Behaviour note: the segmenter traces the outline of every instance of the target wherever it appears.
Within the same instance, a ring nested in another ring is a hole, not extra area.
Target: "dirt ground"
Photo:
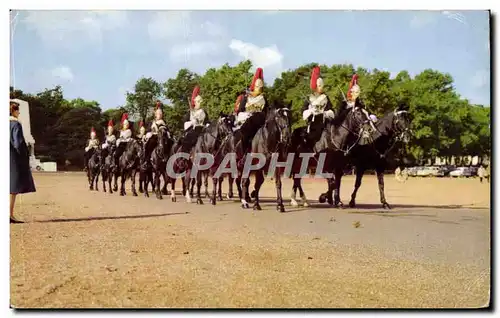
[[[274,202],[275,192],[273,181],[267,180],[261,193],[264,198],[263,211],[243,210],[237,202],[225,200],[214,207],[205,199],[205,205],[189,204],[179,195],[175,204],[167,196],[161,201],[155,198],[133,197],[127,187],[127,196],[89,191],[84,173],[35,173],[37,193],[19,196],[16,208],[17,217],[29,223],[11,225],[11,305],[18,308],[35,307],[59,308],[78,307],[246,308],[250,307],[311,308],[417,308],[421,307],[448,308],[484,307],[490,302],[490,184],[475,179],[421,178],[399,183],[391,176],[386,176],[385,194],[393,210],[382,211],[375,176],[366,176],[358,193],[357,208],[334,209],[317,202],[318,195],[327,187],[324,181],[310,180],[303,183],[312,207],[292,207],[289,203],[291,184],[287,179],[283,186],[287,213],[277,213]],[[354,182],[352,175],[342,181],[342,199],[347,206]],[[222,189],[227,192],[227,182]]]

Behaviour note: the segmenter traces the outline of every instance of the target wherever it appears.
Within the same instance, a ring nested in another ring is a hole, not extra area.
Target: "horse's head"
[[[408,111],[408,106],[405,104],[400,104],[394,111],[392,126],[393,129],[398,138],[405,143],[409,143],[411,136],[411,130],[410,128],[411,124],[411,120],[410,115]]]
[[[291,137],[291,118],[292,114],[290,108],[284,106],[272,108],[269,115],[276,124],[276,126],[280,133],[280,142],[287,144]]]
[[[217,123],[217,132],[220,136],[224,137],[230,134],[234,125],[234,120],[235,120],[234,116],[225,114],[222,112],[220,112],[219,117]]]
[[[370,120],[365,113],[362,108],[358,107],[353,107],[349,112],[346,117],[345,120],[346,128],[352,131],[356,131],[356,132],[363,128],[365,130],[372,130],[372,128],[370,124],[369,123]]]

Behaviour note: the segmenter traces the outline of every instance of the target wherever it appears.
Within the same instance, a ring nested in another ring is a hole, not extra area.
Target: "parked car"
[[[420,167],[423,169],[419,169],[417,172],[417,176],[421,176],[425,177],[430,176],[439,177],[443,177],[445,174],[444,169],[440,168],[442,167],[433,166],[430,166],[426,167]]]
[[[467,177],[467,178],[472,176],[472,170],[468,167],[457,167],[456,169],[450,172],[450,176],[453,177]]]

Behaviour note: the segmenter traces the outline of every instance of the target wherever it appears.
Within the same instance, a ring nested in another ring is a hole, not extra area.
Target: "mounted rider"
[[[144,126],[144,122],[141,120],[139,123],[139,134],[137,135],[137,139],[142,141],[144,144],[146,137],[146,128]]]
[[[105,138],[105,142],[102,145],[102,149],[105,149],[112,145],[116,145],[116,137],[114,133],[114,124],[112,119],[110,119],[108,123],[107,130],[107,134]]]
[[[332,104],[328,96],[323,92],[324,88],[324,82],[320,74],[320,66],[315,66],[311,72],[310,87],[313,92],[305,102],[302,109],[303,113],[303,118],[307,123],[307,131],[306,140],[309,145],[312,145],[320,139],[323,130],[325,126],[326,121],[332,119],[335,115],[332,108]]]
[[[241,140],[243,152],[246,153],[250,147],[252,139],[260,128],[265,124],[268,106],[265,97],[263,93],[264,87],[263,72],[262,68],[257,68],[250,87],[250,92],[246,92],[240,99],[238,106],[236,124],[241,134],[242,138]]]
[[[87,165],[91,155],[99,148],[99,141],[96,136],[96,132],[94,128],[92,126],[90,134],[90,138],[87,145],[85,149],[84,160],[84,167],[85,171],[87,169]],[[94,150],[92,151],[89,150]]]
[[[190,109],[189,113],[185,115],[184,122],[184,130],[185,132],[184,137],[182,140],[182,145],[181,149],[186,152],[194,147],[196,143],[198,137],[209,122],[208,114],[206,112],[202,107],[203,99],[200,95],[200,87],[196,86],[193,91],[190,103]]]
[[[128,115],[127,113],[124,113],[121,118],[122,130],[120,131],[120,135],[116,142],[117,148],[117,158],[119,158],[126,148],[129,142],[131,141],[132,137],[132,132],[129,126]]]
[[[373,117],[366,111],[365,106],[361,99],[359,98],[361,91],[361,89],[358,83],[358,78],[360,77],[356,74],[354,74],[349,85],[349,88],[347,94],[347,109],[351,109],[353,107],[359,107],[365,114],[371,125],[374,130],[376,130],[374,123]]]

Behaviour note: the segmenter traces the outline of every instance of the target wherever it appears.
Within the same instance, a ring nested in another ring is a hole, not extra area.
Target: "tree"
[[[127,102],[125,107],[130,114],[137,116],[141,119],[149,119],[152,115],[153,111],[156,101],[163,96],[163,89],[162,85],[149,76],[149,78],[141,77],[136,83],[134,87],[134,92],[126,92],[126,100]]]

